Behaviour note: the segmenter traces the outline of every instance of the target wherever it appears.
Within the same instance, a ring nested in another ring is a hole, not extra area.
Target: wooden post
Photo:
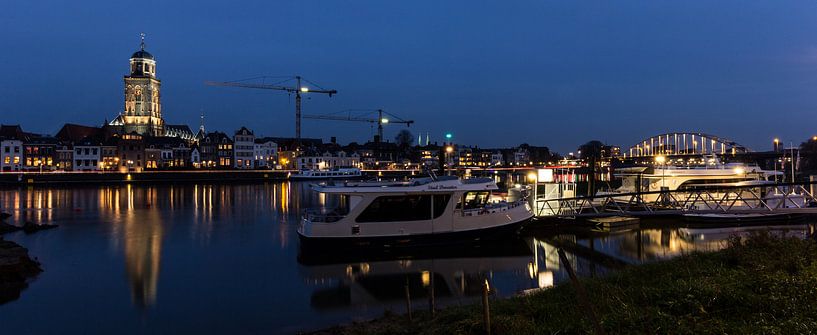
[[[491,334],[490,315],[490,309],[488,297],[490,290],[489,282],[486,278],[483,285],[482,294],[482,298],[483,312],[484,320],[485,334],[490,335]]]
[[[434,273],[432,270],[429,275],[430,276],[429,295],[429,306],[431,314],[431,317],[434,318],[435,316],[435,286]]]
[[[412,321],[412,310],[410,292],[409,285],[409,281],[407,277],[405,287],[405,292],[407,311],[409,321]]]
[[[557,251],[561,261],[566,268],[567,272],[576,291],[578,300],[587,310],[595,329],[595,333],[598,335],[602,335],[606,334],[601,326],[598,318],[592,305],[587,297],[586,291],[583,286],[579,281],[563,250],[560,247]]]

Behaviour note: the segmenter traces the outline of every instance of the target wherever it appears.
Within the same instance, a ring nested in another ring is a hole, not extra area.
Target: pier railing
[[[591,196],[547,199],[541,197],[534,199],[533,204],[535,217],[595,217],[627,215],[632,216],[666,215],[692,213],[738,213],[813,212],[817,215],[817,200],[807,187],[817,182],[806,182],[804,183],[788,183],[736,186],[722,186],[691,189],[625,193],[602,193]]]

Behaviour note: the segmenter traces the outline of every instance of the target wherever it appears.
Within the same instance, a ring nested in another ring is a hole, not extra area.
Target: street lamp
[[[532,202],[534,210],[534,214],[537,214],[537,201],[538,181],[538,177],[536,171],[528,173],[527,177],[528,181],[533,183],[533,200]]]
[[[666,169],[664,164],[666,161],[666,157],[662,155],[659,155],[655,157],[655,162],[658,164],[662,165],[662,190],[665,186],[665,171]]]
[[[450,157],[452,154],[454,150],[453,146],[449,145],[445,147],[445,161],[444,163],[446,167],[449,171],[448,170],[449,176],[451,173],[451,166]]]

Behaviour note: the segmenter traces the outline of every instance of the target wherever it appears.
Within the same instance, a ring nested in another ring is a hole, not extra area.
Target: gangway
[[[619,193],[611,192],[597,195],[548,199],[539,196],[534,199],[534,216],[540,218],[587,218],[613,216],[654,216],[692,214],[723,214],[780,213],[817,214],[817,200],[809,190],[809,186],[817,184],[817,180],[803,183],[785,183],[737,186],[724,186],[695,189],[653,191],[649,192]],[[647,198],[656,200],[645,200]]]

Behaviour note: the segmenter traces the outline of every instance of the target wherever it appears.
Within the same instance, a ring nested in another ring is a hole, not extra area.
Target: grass
[[[746,238],[731,238],[726,249],[711,253],[694,253],[663,262],[630,267],[604,278],[581,280],[607,334],[658,334],[810,334],[817,331],[817,241],[772,236],[767,233],[758,233]],[[578,302],[572,285],[565,283],[529,296],[491,300],[492,334],[576,334],[593,333],[592,321]],[[412,323],[405,316],[388,314],[377,320],[327,329],[317,333],[347,334],[484,334],[480,305],[441,309],[433,319],[428,313],[416,312]]]

